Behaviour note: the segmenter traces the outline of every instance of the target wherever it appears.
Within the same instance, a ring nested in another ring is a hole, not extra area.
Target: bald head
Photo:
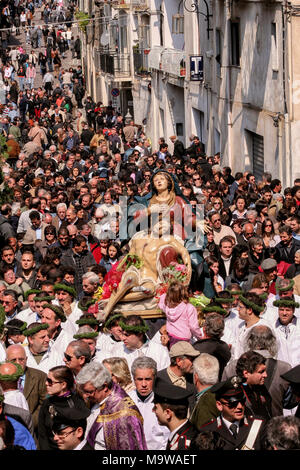
[[[18,363],[22,367],[24,371],[25,370],[27,359],[25,350],[23,346],[19,345],[15,344],[17,345],[10,345],[6,350],[6,360],[9,361]]]
[[[254,236],[254,227],[252,223],[246,223],[243,227],[243,232],[245,237],[248,238],[252,238],[250,237]]]
[[[97,208],[95,212],[95,218],[100,218],[104,217],[104,213],[103,209],[99,208]]]
[[[3,375],[11,375],[16,373],[17,371],[17,367],[16,365],[9,362],[6,362],[0,365],[0,374]]]

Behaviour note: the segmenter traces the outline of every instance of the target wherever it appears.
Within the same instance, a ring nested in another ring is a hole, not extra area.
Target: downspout
[[[291,56],[287,53],[292,51],[291,47],[286,48],[286,41],[288,38],[288,46],[291,46],[291,34],[290,27],[287,32],[287,23],[284,10],[286,7],[286,3],[281,5],[282,19],[282,46],[283,75],[283,85],[284,107],[284,118],[285,140],[285,158],[286,178],[285,185],[290,187],[291,183],[291,159],[290,148],[291,140],[290,131],[291,133],[289,109],[291,113],[292,108],[290,105],[288,110],[287,102],[286,89],[287,84],[286,63],[286,58],[288,65],[288,70],[291,71]],[[288,75],[288,80],[290,77],[290,72]]]
[[[225,94],[226,98],[225,101],[227,105],[227,144],[228,162],[228,166],[232,167],[232,120],[231,97],[231,64],[229,47],[230,43],[230,32],[231,8],[231,0],[226,0],[225,4],[226,14],[226,25],[225,29],[226,47],[226,66],[225,64],[226,70],[226,85]]]

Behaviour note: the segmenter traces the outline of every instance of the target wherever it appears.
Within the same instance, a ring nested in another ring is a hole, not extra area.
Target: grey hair
[[[21,204],[18,202],[13,202],[13,203],[11,207],[13,217],[15,214],[16,216],[16,213],[20,210]]]
[[[217,358],[209,354],[205,353],[201,353],[199,356],[194,359],[193,364],[193,369],[194,373],[198,376],[199,381],[204,385],[213,385],[218,382],[219,372],[219,362]]]
[[[276,288],[284,288],[288,286],[290,284],[291,280],[292,279],[282,278],[284,279],[279,278],[276,282]],[[290,289],[293,290],[293,287]]]
[[[56,209],[56,211],[60,209],[61,208],[65,209],[66,210],[67,210],[67,206],[66,204],[62,202],[62,203],[57,204]]]
[[[272,331],[268,326],[264,325],[260,325],[252,328],[248,335],[246,340],[248,349],[253,351],[266,350],[270,353],[272,357],[276,357],[278,350],[276,337],[274,335]]]
[[[218,313],[211,312],[213,313],[208,313],[205,318],[204,327],[207,336],[213,338],[219,338],[223,335],[225,323],[224,325],[224,318]]]
[[[101,389],[106,382],[109,387],[113,386],[112,385],[112,379],[111,375],[105,366],[99,363],[94,361],[84,366],[81,370],[76,377],[76,383],[79,385],[83,385],[89,382],[97,389]]]
[[[250,248],[254,248],[256,245],[264,243],[263,242],[263,241],[261,237],[256,237],[258,236],[254,237],[249,240],[249,244]]]
[[[253,210],[255,209],[251,209],[246,212],[246,216],[249,215],[254,215],[252,216],[257,217],[258,214],[257,211]]]
[[[90,282],[94,284],[99,284],[100,282],[99,278],[97,274],[93,272],[86,272],[86,273],[82,275],[82,280],[86,279]]]
[[[80,334],[91,333],[95,333],[95,330],[93,328],[88,325],[83,325],[79,327],[76,333],[76,335]],[[97,341],[97,337],[93,338],[89,338],[92,339],[96,342]]]
[[[276,416],[269,421],[267,425],[267,441],[271,448],[271,450],[277,449],[278,450],[285,450],[300,449],[300,419],[295,416]]]
[[[157,374],[157,364],[155,360],[150,357],[144,356],[140,356],[142,357],[137,357],[133,362],[131,368],[131,373],[134,378],[135,376],[136,370],[139,369],[152,369],[154,374],[155,378]]]
[[[6,288],[7,286],[5,282],[5,281],[0,280],[0,287],[3,286]]]
[[[90,361],[91,359],[91,354],[90,349],[87,343],[81,340],[74,340],[69,343],[68,346],[70,346],[73,348],[74,354],[77,359],[82,356],[86,357],[85,358],[85,361],[86,363]]]

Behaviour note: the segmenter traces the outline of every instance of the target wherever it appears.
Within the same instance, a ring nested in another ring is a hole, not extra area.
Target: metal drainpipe
[[[227,114],[227,142],[228,162],[228,166],[232,167],[232,120],[231,99],[230,95],[231,93],[231,86],[230,49],[229,51],[230,43],[229,36],[230,32],[230,28],[229,28],[231,16],[231,0],[226,0],[225,4],[226,14],[225,40],[227,41],[226,74],[226,92]]]
[[[286,87],[286,58],[288,65],[288,79],[292,80],[291,65],[291,57],[290,55],[292,51],[291,44],[291,27],[287,29],[288,22],[286,21],[284,9],[286,7],[286,4],[281,6],[282,18],[282,32],[283,40],[282,38],[283,50],[282,52],[283,56],[283,82],[284,104],[284,117],[285,139],[285,149],[286,177],[286,185],[289,186],[291,185],[291,154],[290,150],[291,136],[290,115],[293,110],[293,106],[291,102],[291,93],[289,93],[289,107],[287,106]],[[288,39],[288,46],[286,49],[286,39]]]

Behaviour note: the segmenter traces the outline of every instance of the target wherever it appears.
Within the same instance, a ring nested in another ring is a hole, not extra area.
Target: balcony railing
[[[162,46],[154,46],[151,50],[149,54],[149,68],[157,69],[169,74],[180,77],[184,77],[186,73],[185,56],[184,52],[179,50],[163,48]]]
[[[113,8],[118,9],[129,9],[132,4],[133,9],[136,10],[144,10],[150,8],[149,4],[149,0],[95,0],[95,4],[100,7],[106,4],[110,4]]]
[[[114,76],[116,78],[130,78],[131,76],[130,61],[129,54],[113,54],[101,53],[101,51],[95,51],[95,66],[97,70]]]
[[[144,51],[137,51],[133,50],[134,73],[139,76],[147,76],[150,74],[148,62],[148,50]]]

